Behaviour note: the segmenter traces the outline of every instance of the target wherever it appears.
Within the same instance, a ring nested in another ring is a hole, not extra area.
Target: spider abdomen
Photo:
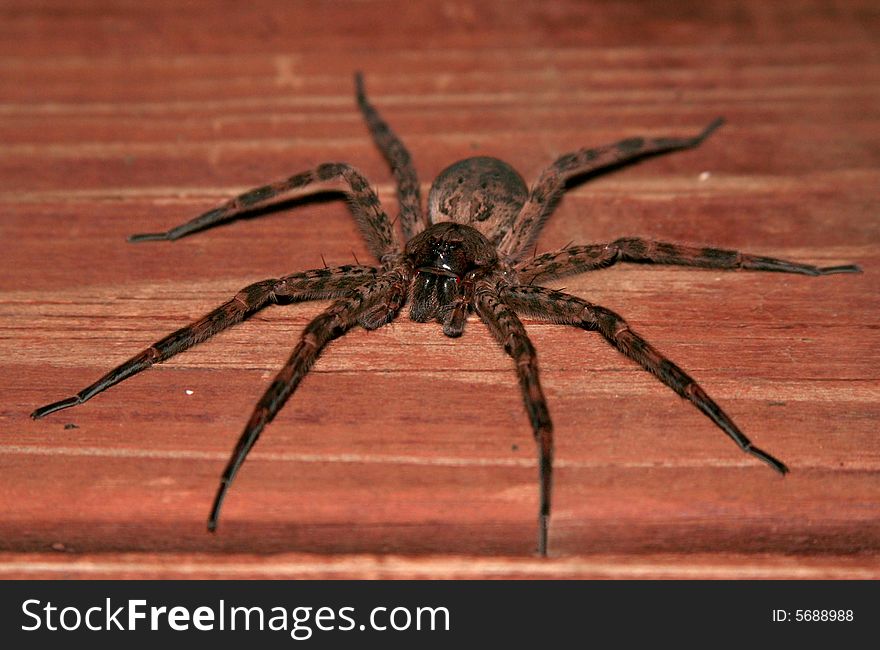
[[[488,157],[472,157],[454,163],[441,172],[433,182],[428,199],[429,220],[435,224],[449,221],[469,225],[478,230],[495,244],[510,227],[526,200],[528,193],[527,187],[520,174],[508,164],[496,158]]]

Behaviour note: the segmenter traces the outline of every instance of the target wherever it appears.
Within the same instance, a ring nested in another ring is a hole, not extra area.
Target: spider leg
[[[370,282],[356,288],[335,302],[306,326],[290,357],[257,404],[232,454],[221,480],[208,521],[208,529],[213,532],[217,527],[220,511],[227,492],[235,476],[266,425],[271,422],[314,364],[323,349],[330,341],[343,335],[365,315],[373,312],[377,305],[386,305],[394,303],[394,298],[389,296],[397,291],[399,287],[406,284],[405,273],[398,270],[392,270]]]
[[[371,251],[380,259],[398,250],[390,220],[382,208],[377,194],[370,186],[368,181],[357,169],[345,163],[327,163],[277,182],[250,190],[233,198],[221,205],[165,232],[137,234],[128,237],[129,242],[138,242],[154,240],[175,240],[195,232],[209,228],[266,205],[284,195],[288,196],[300,190],[305,190],[316,183],[343,182],[342,190],[348,201],[352,212]]]
[[[443,333],[447,336],[453,338],[459,337],[463,334],[466,324],[467,316],[473,303],[476,285],[472,278],[466,278],[460,282],[459,293],[452,301],[446,312],[441,314],[443,325]]]
[[[682,138],[649,138],[635,137],[622,140],[616,143],[595,148],[585,148],[562,156],[544,170],[530,190],[527,200],[499,245],[499,252],[513,259],[519,259],[531,249],[543,225],[565,188],[565,184],[570,179],[631,162],[647,156],[696,147],[725,122],[721,117],[710,123],[699,135]]]
[[[231,299],[202,318],[168,335],[106,374],[97,381],[71,397],[40,407],[31,414],[31,418],[38,419],[56,411],[82,404],[104,390],[213,336],[219,332],[244,320],[278,298],[290,300],[310,300],[337,297],[375,277],[377,270],[367,266],[343,266],[332,268],[324,268],[293,274],[277,279],[270,279],[252,284],[244,288]]]
[[[365,92],[363,76],[359,71],[355,76],[356,95],[359,108],[362,112],[374,141],[390,165],[397,184],[397,195],[399,207],[399,216],[405,239],[407,241],[427,227],[427,219],[421,208],[420,188],[417,173],[408,150],[368,100]]]
[[[552,424],[544,395],[539,382],[536,352],[528,337],[521,321],[492,285],[482,283],[476,290],[475,306],[477,312],[492,334],[514,361],[526,409],[530,419],[539,454],[540,495],[538,553],[544,557],[547,552],[547,535],[551,506],[553,445]]]
[[[659,242],[636,238],[622,238],[610,243],[566,247],[561,250],[544,254],[520,263],[516,268],[521,283],[532,283],[539,279],[543,281],[610,266],[619,262],[678,265],[730,270],[741,269],[803,274],[813,276],[862,271],[857,265],[821,267],[774,258],[753,255],[733,250],[686,246],[673,243]]]
[[[573,325],[586,330],[597,331],[615,348],[653,374],[662,382],[691,403],[709,418],[745,452],[763,461],[782,474],[787,473],[788,469],[782,462],[753,445],[735,424],[692,378],[631,329],[623,318],[610,310],[562,292],[540,287],[513,287],[503,292],[502,299],[519,312],[561,324]]]

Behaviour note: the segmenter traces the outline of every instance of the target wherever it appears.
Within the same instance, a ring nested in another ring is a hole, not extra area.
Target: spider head
[[[429,193],[428,206],[430,222],[437,223],[449,221],[469,225],[483,233],[493,244],[497,244],[502,234],[507,231],[527,198],[527,187],[521,176],[507,163],[493,157],[475,157],[456,162],[441,172],[433,183]]]
[[[469,226],[451,222],[442,222],[431,226],[408,242],[405,252],[407,260],[415,272],[412,288],[412,296],[410,316],[414,321],[423,322],[433,319],[442,322],[453,306],[454,301],[473,287],[473,283],[494,269],[498,260],[494,247],[480,232]]]

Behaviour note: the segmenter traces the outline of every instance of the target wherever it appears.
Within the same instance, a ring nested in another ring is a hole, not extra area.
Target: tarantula
[[[538,234],[570,180],[652,155],[696,147],[724,122],[719,118],[693,137],[655,138],[634,137],[596,148],[584,148],[560,157],[542,172],[530,189],[511,165],[492,157],[475,157],[456,162],[440,173],[429,190],[427,213],[423,210],[418,179],[410,154],[367,98],[361,73],[355,75],[356,101],[375,143],[388,161],[397,185],[398,217],[406,243],[402,247],[389,218],[366,178],[348,163],[326,163],[278,182],[252,189],[195,218],[165,232],[133,235],[128,241],[175,240],[262,207],[280,197],[319,189],[331,183],[341,190],[379,266],[353,265],[320,268],[253,283],[204,317],[163,338],[73,396],[39,408],[31,414],[34,419],[86,402],[98,393],[205,340],[273,303],[333,299],[332,304],[306,326],[290,357],[254,409],[224,471],[207,524],[214,532],[229,486],[266,425],[276,416],[328,343],[358,324],[369,331],[390,323],[409,301],[411,319],[418,322],[437,321],[447,337],[462,335],[469,313],[476,313],[513,361],[537,446],[539,478],[538,554],[546,555],[551,502],[553,429],[538,373],[537,357],[519,315],[594,331],[705,414],[742,449],[784,475],[788,470],[782,462],[753,445],[737,426],[691,377],[636,333],[621,316],[601,306],[563,292],[539,286],[539,282],[628,262],[796,273],[815,276],[861,271],[856,265],[820,267],[726,250],[626,238],[604,243],[573,246],[536,256],[530,255]]]

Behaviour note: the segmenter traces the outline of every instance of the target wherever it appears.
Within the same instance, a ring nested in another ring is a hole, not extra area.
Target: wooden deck
[[[631,3],[377,0],[351,3],[202,3],[72,2],[35,8],[30,0],[7,0],[0,8],[0,234],[0,577],[823,578],[880,578],[880,251],[880,13],[875,2],[719,2]],[[616,311],[699,381],[754,441],[793,468],[785,479],[741,452],[699,412],[589,333],[528,320],[557,434],[557,475],[548,560],[534,557],[537,486],[534,446],[510,361],[475,318],[458,341],[404,316],[375,333],[357,329],[331,345],[285,409],[268,428],[232,487],[217,534],[207,534],[205,523],[218,478],[249,414],[320,303],[272,309],[78,407],[32,422],[33,408],[72,394],[154,341],[208,311],[251,282],[303,269],[371,259],[343,202],[328,197],[169,243],[127,244],[125,235],[175,226],[236,192],[332,160],[351,161],[371,179],[392,214],[395,209],[392,178],[353,105],[353,70],[364,70],[370,96],[411,150],[424,185],[454,160],[478,154],[502,157],[531,179],[563,152],[635,135],[688,135],[722,114],[729,122],[697,150],[669,155],[577,185],[565,197],[540,238],[539,251],[631,235],[737,249],[822,265],[859,263],[865,274],[818,277],[625,265],[553,284]]]

